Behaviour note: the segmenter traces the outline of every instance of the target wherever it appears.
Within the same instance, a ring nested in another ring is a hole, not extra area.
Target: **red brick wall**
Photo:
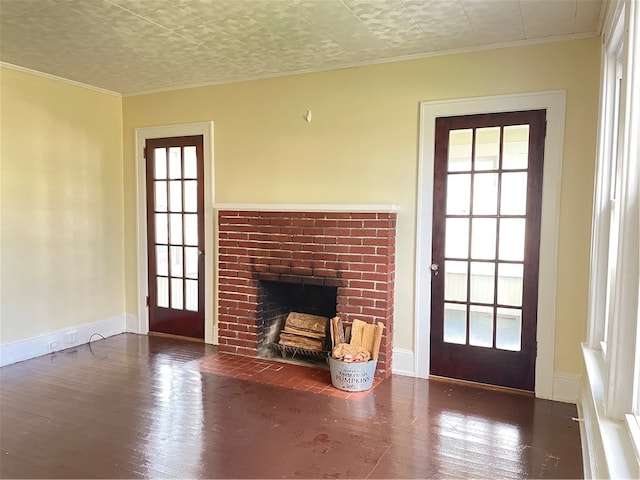
[[[377,368],[378,375],[389,376],[391,372],[393,329],[395,261],[395,213],[296,212],[249,211],[224,210],[218,212],[219,255],[219,351],[256,356],[260,326],[257,325],[258,281],[265,280],[331,286],[337,287],[337,314],[348,324],[356,318],[371,323],[384,322],[385,326]]]

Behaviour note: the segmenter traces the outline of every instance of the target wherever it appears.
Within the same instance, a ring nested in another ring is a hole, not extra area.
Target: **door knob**
[[[433,273],[437,276],[439,272],[439,264],[435,263],[432,263],[430,268]]]

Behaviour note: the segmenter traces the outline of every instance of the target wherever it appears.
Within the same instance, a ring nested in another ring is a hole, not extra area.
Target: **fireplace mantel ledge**
[[[347,212],[370,213],[390,213],[399,211],[399,206],[390,204],[267,204],[245,203],[215,203],[212,207],[216,210],[266,211],[299,212]]]

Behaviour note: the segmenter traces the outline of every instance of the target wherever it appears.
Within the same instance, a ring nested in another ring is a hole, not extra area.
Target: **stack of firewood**
[[[332,357],[349,362],[364,362],[370,360],[376,360],[378,357],[384,325],[381,321],[376,324],[370,324],[357,319],[353,321],[351,326],[344,328],[342,321],[339,317],[333,317],[330,322],[330,330],[332,345]]]
[[[290,312],[287,317],[283,328],[280,333],[279,344],[284,346],[298,348],[315,351],[325,351],[327,332],[327,326],[329,318],[316,315],[294,312]]]

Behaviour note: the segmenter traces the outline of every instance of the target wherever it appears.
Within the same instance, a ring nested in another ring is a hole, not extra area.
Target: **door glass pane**
[[[162,212],[167,212],[167,181],[155,181],[155,211]]]
[[[470,211],[470,186],[471,174],[449,174],[447,180],[447,198],[446,202],[448,215],[468,215]]]
[[[489,127],[487,128],[478,128],[476,131],[476,145],[474,170],[495,170],[499,168],[500,138],[500,127]]]
[[[198,246],[198,231],[197,214],[184,214],[185,230],[185,238],[184,243],[187,245]]]
[[[512,264],[500,263],[498,266],[498,282],[497,303],[503,305],[522,306],[523,282],[523,264]]]
[[[499,260],[505,260],[524,261],[525,232],[525,218],[520,218],[510,219],[502,218],[500,221],[500,233]]]
[[[445,303],[444,308],[444,321],[443,338],[444,342],[460,344],[466,344],[466,306],[457,304]]]
[[[451,258],[468,258],[469,219],[447,218],[446,221],[445,244],[445,256]]]
[[[182,214],[170,214],[170,243],[175,244],[182,244]]]
[[[169,205],[170,211],[174,212],[178,212],[182,211],[182,198],[181,181],[169,181],[170,188],[169,193]]]
[[[444,300],[467,301],[467,262],[451,261],[445,261],[445,277],[444,281],[445,287]]]
[[[169,150],[169,178],[174,179],[178,179],[182,177],[181,158],[181,147],[170,147]]]
[[[502,174],[500,210],[500,215],[526,215],[527,186],[527,172],[510,172]]]
[[[191,311],[198,311],[198,284],[197,280],[191,280],[187,279],[185,285],[185,309]]]
[[[169,243],[168,238],[168,215],[164,213],[155,214],[155,222],[156,232],[155,243]]]
[[[197,178],[197,167],[196,146],[188,146],[184,148],[184,178]]]
[[[181,279],[171,278],[171,308],[176,309],[183,309],[183,280]]]
[[[471,272],[470,295],[470,301],[473,302],[494,304],[494,298],[495,263],[475,262],[471,262],[470,267]]]
[[[522,320],[522,311],[519,309],[497,308],[497,315],[496,348],[513,351],[521,351]]]
[[[503,169],[526,169],[528,165],[529,127],[529,125],[513,125],[504,127],[503,152]]]
[[[474,346],[489,347],[493,347],[493,307],[474,305],[470,305],[469,324],[469,344]]]
[[[167,171],[166,150],[163,148],[154,148],[154,179],[167,179]]]
[[[197,212],[197,181],[184,181],[184,211],[191,212]]]
[[[475,259],[495,259],[496,243],[496,218],[474,218],[472,221],[472,234],[471,257]]]
[[[472,141],[472,129],[463,129],[461,130],[450,130],[449,135],[448,164],[448,172],[461,171],[471,171]]]
[[[157,306],[167,308],[169,307],[169,282],[168,278],[164,277],[156,277],[157,291]]]
[[[495,215],[497,212],[498,186],[498,173],[488,173],[484,174],[474,174],[473,215]]]
[[[171,272],[171,276],[183,276],[183,256],[182,247],[176,246],[171,246],[170,249]]]
[[[161,275],[168,276],[169,273],[168,268],[168,247],[165,245],[156,245],[156,271],[157,275]]]
[[[197,247],[185,247],[184,251],[185,259],[185,276],[189,278],[196,279],[198,278],[198,256],[199,256]]]

